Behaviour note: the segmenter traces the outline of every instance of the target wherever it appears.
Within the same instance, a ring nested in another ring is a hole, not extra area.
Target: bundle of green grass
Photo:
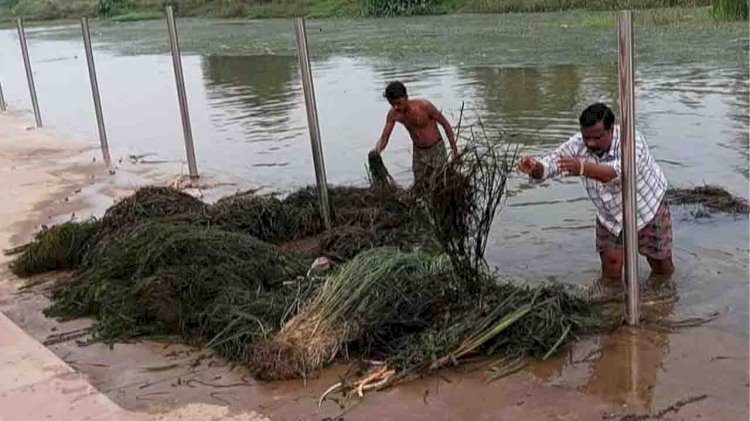
[[[528,357],[545,359],[576,335],[596,332],[619,325],[620,320],[560,286],[550,285],[533,288],[499,280],[492,276],[484,276],[469,283],[456,273],[446,255],[402,252],[382,248],[365,251],[340,267],[313,295],[309,302],[270,339],[256,344],[250,367],[256,377],[263,380],[282,380],[309,376],[341,355],[355,353],[365,360],[380,360],[373,373],[349,384],[362,386],[362,390],[385,387],[403,378],[420,375],[459,362],[463,357],[480,355],[510,359]]]
[[[334,360],[348,344],[360,340],[371,333],[371,327],[382,324],[385,319],[398,315],[400,305],[414,309],[418,301],[428,299],[431,306],[436,304],[437,296],[445,293],[444,286],[436,285],[429,276],[447,271],[448,259],[444,256],[419,253],[407,253],[386,249],[373,249],[360,254],[329,277],[302,311],[289,321],[273,339],[257,347],[251,366],[256,377],[266,380],[275,380],[302,377]]]

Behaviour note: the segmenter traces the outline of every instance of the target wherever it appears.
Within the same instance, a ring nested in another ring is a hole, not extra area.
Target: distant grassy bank
[[[163,7],[167,4],[174,4],[180,16],[226,18],[284,18],[302,16],[309,18],[331,18],[466,13],[508,13],[547,12],[580,9],[588,10],[657,9],[652,12],[641,13],[641,16],[651,15],[652,20],[674,19],[674,13],[663,11],[669,9],[704,8],[709,18],[723,20],[747,20],[748,0],[6,0],[0,6],[0,22],[7,22],[19,17],[29,20],[38,21],[77,18],[82,16],[97,17],[119,21],[131,21],[163,18]]]

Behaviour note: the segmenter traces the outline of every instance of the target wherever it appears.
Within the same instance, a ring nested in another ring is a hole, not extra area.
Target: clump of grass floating
[[[750,213],[750,208],[746,200],[734,196],[720,186],[706,185],[692,188],[670,188],[667,192],[667,199],[670,204],[677,205],[700,205],[712,211],[736,214],[746,214]]]

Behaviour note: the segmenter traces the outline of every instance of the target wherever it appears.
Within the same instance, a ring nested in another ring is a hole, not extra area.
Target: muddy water
[[[328,176],[332,183],[364,183],[364,156],[379,135],[387,108],[381,96],[383,85],[394,78],[406,81],[413,95],[431,98],[455,123],[462,101],[466,103],[468,125],[475,124],[479,115],[490,132],[502,129],[530,155],[552,149],[576,130],[576,116],[587,103],[599,100],[614,103],[617,97],[615,28],[585,28],[585,13],[534,15],[430,17],[406,20],[314,21],[308,25]],[[586,420],[605,411],[658,410],[684,397],[712,394],[711,413],[727,420],[747,409],[748,263],[748,218],[723,215],[697,219],[692,208],[673,208],[679,301],[647,308],[673,319],[719,311],[721,316],[708,327],[678,334],[622,332],[614,336],[587,340],[552,361],[532,367],[514,380],[485,386],[481,374],[453,376],[453,382],[435,386],[436,378],[381,394],[369,401],[360,416],[393,417],[394,411],[454,419],[513,417],[542,418],[559,413],[574,413]],[[290,21],[212,21],[188,20],[179,22],[186,80],[199,166],[283,190],[314,182],[304,110]],[[748,176],[749,83],[747,30],[742,24],[704,28],[636,28],[637,124],[673,185],[720,184],[747,198]],[[164,22],[147,22],[120,25],[94,24],[95,50],[110,142],[172,161],[185,160]],[[537,282],[550,279],[580,284],[592,282],[598,276],[598,259],[594,252],[593,209],[576,180],[558,180],[532,188],[521,177],[512,182],[513,196],[497,222],[487,254],[509,276]],[[77,26],[29,30],[30,48],[45,122],[59,131],[96,141],[95,125]],[[336,375],[330,373],[301,393],[299,383],[254,389],[250,398],[240,389],[228,400],[239,407],[249,405],[278,414],[310,414],[316,396]],[[0,78],[8,101],[15,108],[29,107],[15,32],[0,30]],[[115,399],[133,409],[151,408],[147,402],[186,402],[194,386],[173,385],[137,401],[140,382],[118,389],[111,372],[91,375],[122,393]],[[410,182],[410,151],[407,133],[398,128],[384,158],[401,182]],[[549,388],[562,387],[565,392],[551,393]]]

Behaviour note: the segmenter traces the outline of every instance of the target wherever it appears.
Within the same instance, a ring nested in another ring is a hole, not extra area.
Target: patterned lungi
[[[441,140],[433,146],[426,148],[420,148],[415,146],[413,150],[413,158],[412,167],[414,175],[414,185],[417,190],[424,191],[424,188],[429,185],[430,180],[434,172],[442,168],[448,161],[446,149],[443,141]]]
[[[672,225],[670,212],[666,197],[664,197],[653,219],[644,227],[638,231],[639,253],[647,257],[656,260],[663,260],[672,257]],[[623,235],[616,236],[606,229],[597,219],[596,226],[596,248],[599,253],[610,250],[623,248]]]

